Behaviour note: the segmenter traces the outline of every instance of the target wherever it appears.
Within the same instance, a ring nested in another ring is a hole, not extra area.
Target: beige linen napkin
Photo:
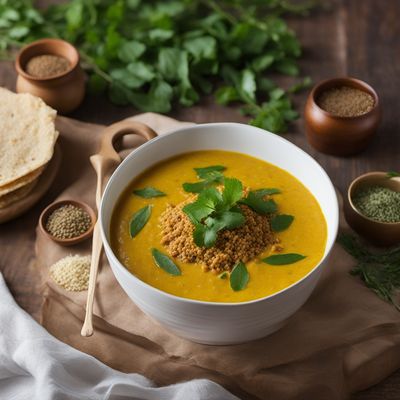
[[[333,400],[346,398],[349,393],[363,389],[378,382],[400,366],[400,314],[390,305],[379,299],[356,278],[347,274],[354,262],[339,246],[335,246],[330,262],[309,301],[291,318],[285,327],[267,338],[236,346],[211,346],[195,344],[171,334],[139,310],[128,298],[118,285],[104,257],[98,280],[94,312],[95,334],[90,338],[80,337],[80,331],[84,315],[86,292],[70,293],[55,285],[48,275],[49,265],[69,254],[90,254],[90,241],[70,248],[61,247],[42,236],[38,230],[36,245],[37,262],[45,282],[45,299],[42,311],[42,324],[53,335],[76,348],[92,355],[112,367],[125,372],[135,372],[143,374],[157,384],[162,385],[198,378],[208,378],[220,384],[243,399],[293,400]],[[60,142],[63,154],[63,163],[57,180],[58,198],[74,198],[85,201],[94,206],[95,174],[89,162],[89,156],[97,152],[102,127],[59,117],[57,126],[61,133]],[[180,122],[155,114],[144,114],[133,118],[149,125],[160,134],[181,126]],[[140,142],[133,140],[129,145],[136,145]]]

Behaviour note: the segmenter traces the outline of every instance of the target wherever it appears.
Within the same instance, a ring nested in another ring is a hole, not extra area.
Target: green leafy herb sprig
[[[234,229],[240,226],[245,222],[245,218],[237,204],[243,197],[243,187],[241,182],[234,178],[224,178],[224,188],[221,193],[216,187],[208,187],[202,190],[194,202],[184,206],[183,210],[189,218],[195,227],[193,234],[194,241],[198,247],[213,247],[217,239],[217,233],[223,229]]]
[[[9,51],[33,40],[44,37],[59,37],[74,43],[79,49],[84,66],[90,74],[89,85],[94,93],[107,92],[112,102],[122,105],[132,104],[140,110],[167,113],[175,102],[187,107],[197,103],[202,95],[214,92],[217,102],[224,104],[235,102],[243,105],[242,112],[252,117],[250,124],[278,133],[286,132],[288,123],[299,116],[291,104],[290,94],[309,86],[311,82],[309,78],[298,81],[286,91],[265,76],[269,73],[278,73],[295,77],[300,74],[297,61],[301,54],[300,43],[285,22],[283,14],[304,14],[314,5],[314,1],[238,0],[156,0],[152,1],[136,0],[74,0],[42,9],[34,7],[32,0],[1,0],[0,5],[0,52],[3,57],[9,57]]]
[[[374,291],[380,298],[393,304],[396,309],[400,311],[400,305],[396,296],[397,293],[400,288],[400,247],[377,253],[372,252],[354,236],[350,234],[340,234],[337,240],[347,252],[357,260],[357,265],[352,269],[350,273],[361,278],[367,287]]]
[[[223,172],[226,168],[221,165],[215,165],[211,166],[202,168],[193,168],[196,172],[197,176],[201,181],[193,183],[183,183],[182,187],[186,192],[195,193],[200,193],[204,189],[213,185],[222,183],[224,179]]]

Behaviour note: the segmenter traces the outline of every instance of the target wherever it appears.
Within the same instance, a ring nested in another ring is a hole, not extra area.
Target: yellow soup
[[[114,252],[122,264],[138,278],[156,288],[178,296],[197,300],[223,302],[240,302],[252,300],[276,293],[299,280],[312,270],[322,258],[325,249],[327,233],[326,223],[318,203],[311,193],[291,174],[269,163],[243,154],[223,151],[200,151],[183,154],[155,165],[143,173],[131,183],[121,196],[115,208],[111,223],[111,244]],[[250,278],[246,288],[239,291],[232,291],[229,279],[221,279],[212,273],[203,271],[200,265],[187,263],[173,259],[183,273],[179,276],[170,275],[156,266],[152,258],[151,249],[156,248],[165,254],[166,250],[160,243],[161,239],[160,216],[169,204],[177,204],[188,198],[188,194],[182,188],[182,183],[199,181],[193,169],[218,164],[225,166],[224,176],[237,178],[246,186],[252,189],[265,188],[279,188],[282,193],[273,195],[280,213],[294,215],[294,221],[288,229],[277,234],[284,249],[282,253],[299,253],[307,257],[293,264],[276,266],[266,264],[260,260],[272,254],[270,246],[254,260],[246,263]],[[153,205],[150,219],[136,237],[130,238],[129,225],[133,213],[149,204]],[[167,196],[145,199],[132,194],[133,190],[151,186],[163,191]]]

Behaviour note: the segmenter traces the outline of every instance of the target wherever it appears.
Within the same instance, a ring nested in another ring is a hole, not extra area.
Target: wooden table
[[[343,192],[352,179],[362,173],[374,170],[400,170],[400,120],[399,116],[400,60],[400,0],[338,0],[333,2],[331,11],[315,12],[312,17],[304,19],[295,19],[289,22],[298,34],[304,46],[304,54],[301,64],[303,73],[312,77],[315,82],[325,78],[344,75],[354,76],[369,82],[377,91],[382,102],[384,117],[378,134],[366,152],[351,158],[337,158],[318,153],[309,146],[304,135],[303,121],[299,120],[285,137],[307,151],[324,166],[336,186]],[[0,268],[15,299],[25,310],[37,318],[41,302],[37,273],[31,264],[34,254],[33,246],[35,235],[35,228],[40,212],[57,194],[54,188],[29,212],[16,220],[0,226]],[[128,107],[119,108],[112,105],[103,97],[87,96],[81,107],[70,116],[85,121],[108,124],[137,113],[135,109]],[[234,109],[215,105],[210,98],[204,98],[199,105],[186,109],[178,108],[170,115],[178,119],[197,122],[236,121],[242,122],[246,120]],[[353,396],[352,400],[400,399],[400,371],[399,371],[375,387]],[[15,89],[15,74],[11,63],[4,62],[0,64],[0,85]],[[304,107],[306,93],[298,96],[295,101],[300,111]]]

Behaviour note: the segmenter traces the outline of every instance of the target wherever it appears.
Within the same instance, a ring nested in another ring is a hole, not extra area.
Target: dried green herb
[[[364,215],[379,222],[391,223],[400,222],[400,193],[385,187],[379,186],[373,186],[358,190],[354,195],[352,199],[355,207]]]
[[[396,309],[400,311],[400,306],[397,295],[400,288],[400,247],[395,248],[377,253],[371,251],[354,236],[350,234],[345,234],[341,233],[338,237],[337,241],[346,251],[356,259],[357,263],[355,267],[350,272],[352,275],[357,276],[364,282],[366,286],[376,293],[380,298],[393,304]]]
[[[249,274],[247,270],[246,265],[242,262],[240,262],[235,265],[230,274],[230,284],[231,288],[235,291],[239,291],[245,289],[248,283],[249,279]]]
[[[133,193],[138,196],[148,199],[148,198],[161,197],[165,196],[167,195],[163,192],[153,187],[144,187],[146,188],[133,190]]]
[[[179,268],[169,257],[158,250],[152,247],[151,251],[153,258],[154,261],[158,267],[159,267],[171,275],[177,276],[181,275],[181,272]]]
[[[280,254],[272,255],[261,260],[265,263],[272,265],[286,265],[295,263],[307,257],[305,256],[300,254],[294,253],[289,253],[285,254]]]
[[[130,234],[131,238],[133,238],[141,231],[148,221],[150,217],[151,213],[152,205],[148,205],[135,212],[132,216],[129,225]]]

